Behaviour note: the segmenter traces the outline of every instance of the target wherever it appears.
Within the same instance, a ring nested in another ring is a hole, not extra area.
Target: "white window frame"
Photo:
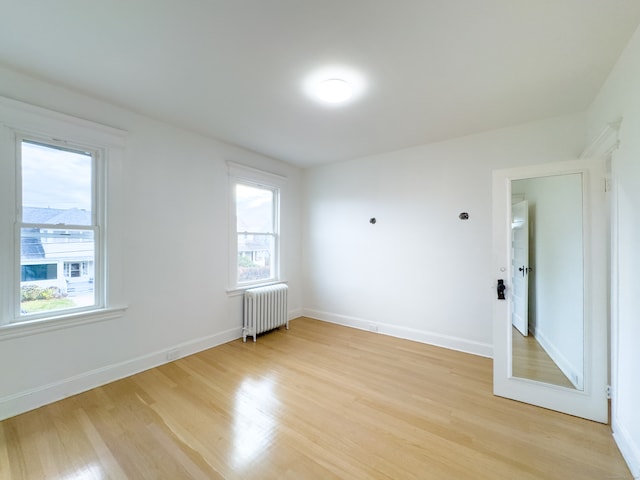
[[[0,339],[20,336],[87,323],[120,317],[125,309],[122,287],[123,277],[121,258],[122,205],[117,195],[108,195],[109,191],[119,191],[122,187],[121,172],[126,136],[123,131],[9,99],[0,96]],[[88,152],[93,155],[93,209],[94,221],[83,229],[94,230],[95,254],[95,304],[89,307],[60,310],[27,315],[20,315],[20,229],[22,225],[20,150],[22,140]]]
[[[20,310],[21,305],[19,300],[14,301],[14,322],[19,323],[42,319],[63,314],[79,313],[85,311],[91,311],[105,308],[104,267],[104,260],[106,256],[106,244],[102,237],[105,221],[105,168],[104,161],[105,153],[104,149],[93,146],[75,144],[66,140],[43,138],[25,134],[15,131],[16,167],[16,216],[14,241],[15,263],[17,267],[14,298],[20,298],[21,284],[20,280],[21,250],[21,229],[27,227],[42,230],[55,228],[59,230],[84,230],[93,232],[94,248],[94,305],[32,314],[22,314]],[[92,173],[91,186],[92,198],[91,223],[87,225],[55,225],[44,223],[25,223],[22,214],[22,181],[21,168],[22,162],[21,147],[23,141],[36,143],[54,148],[58,147],[72,151],[85,152],[91,155],[92,163]]]
[[[228,294],[240,293],[249,288],[277,283],[281,282],[280,227],[281,191],[286,181],[286,177],[232,162],[227,162],[229,177],[229,282]],[[273,191],[274,247],[273,271],[271,278],[248,282],[240,282],[238,278],[238,235],[245,232],[237,232],[236,203],[235,193],[237,184],[246,185],[266,189]]]

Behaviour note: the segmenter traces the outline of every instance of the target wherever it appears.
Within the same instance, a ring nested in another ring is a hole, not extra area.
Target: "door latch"
[[[505,293],[506,287],[504,284],[504,280],[502,279],[498,279],[497,282],[497,298],[500,300],[505,300]]]

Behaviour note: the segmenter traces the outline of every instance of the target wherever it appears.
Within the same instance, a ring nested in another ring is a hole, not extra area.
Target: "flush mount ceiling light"
[[[364,94],[367,89],[367,82],[365,78],[361,73],[350,67],[344,65],[334,64],[321,66],[311,72],[302,80],[301,87],[308,98],[323,105],[328,108],[339,108],[343,106],[359,100]]]
[[[345,80],[338,78],[333,78],[322,81],[317,88],[317,95],[320,100],[330,103],[341,103],[350,99],[353,94],[353,90],[350,84]]]

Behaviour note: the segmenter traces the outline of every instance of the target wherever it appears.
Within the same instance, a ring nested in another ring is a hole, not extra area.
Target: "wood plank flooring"
[[[632,479],[607,426],[492,396],[492,360],[404,340],[302,318],[292,321],[290,330],[281,329],[258,337],[258,343],[235,341],[0,422],[0,479],[376,479],[583,479]]]

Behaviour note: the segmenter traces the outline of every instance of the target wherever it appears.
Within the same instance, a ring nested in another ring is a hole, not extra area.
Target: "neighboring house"
[[[21,237],[21,286],[36,285],[42,287],[56,286],[66,293],[69,285],[80,282],[92,282],[94,277],[94,252],[95,246],[92,231],[66,230],[64,225],[91,225],[91,212],[78,209],[59,209],[32,207],[23,207],[23,219],[25,223],[36,224],[40,226],[23,230]]]
[[[269,244],[269,239],[263,236],[259,236],[248,234],[246,235],[239,235],[238,246],[239,265],[238,274],[238,281],[243,282],[252,281],[257,279],[268,278],[271,274],[271,251],[272,247]]]

